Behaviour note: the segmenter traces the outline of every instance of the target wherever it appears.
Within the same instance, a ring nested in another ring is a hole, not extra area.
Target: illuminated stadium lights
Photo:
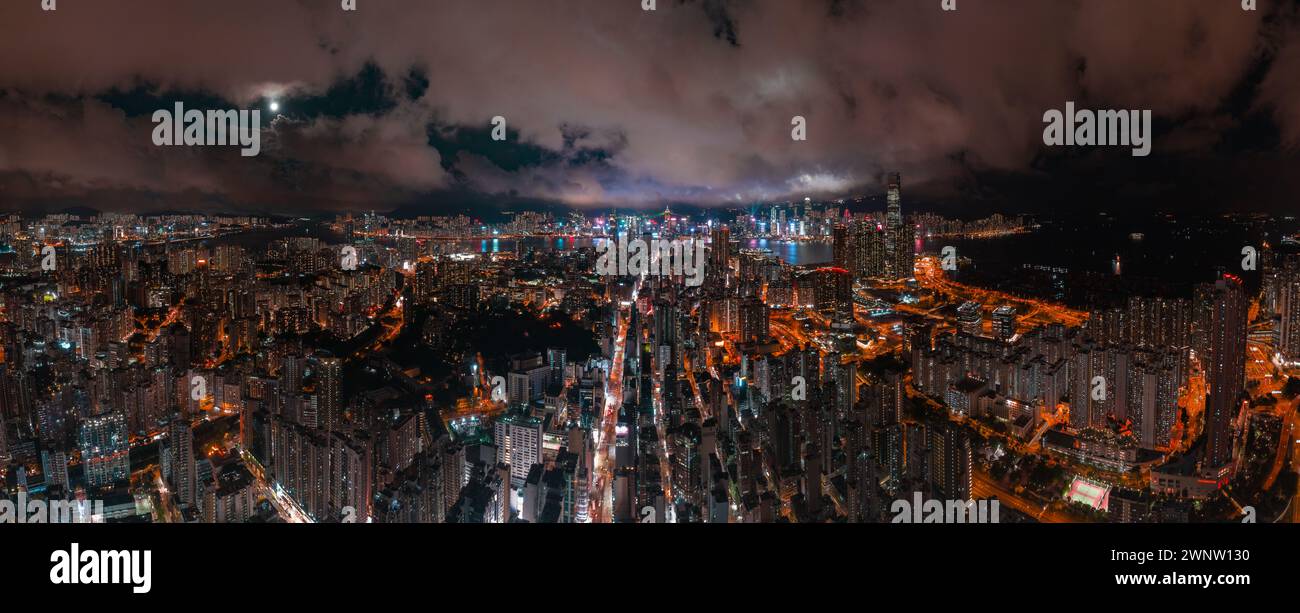
[[[1083,503],[1096,510],[1109,511],[1109,498],[1112,486],[1075,476],[1066,497],[1068,501]]]

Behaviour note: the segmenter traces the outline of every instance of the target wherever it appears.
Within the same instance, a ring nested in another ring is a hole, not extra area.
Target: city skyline
[[[1247,247],[1202,259],[1185,281],[1162,288],[1135,274],[1105,252],[1073,269],[1008,245],[995,252],[1010,260],[996,268],[980,247],[1055,236],[1057,220],[999,215],[965,222],[910,210],[902,174],[887,173],[883,210],[854,211],[842,203],[794,202],[726,215],[521,213],[494,224],[459,216],[399,219],[371,213],[310,219],[197,215],[61,214],[0,218],[0,447],[7,498],[53,504],[94,501],[96,522],[591,523],[1236,521],[1243,507],[1280,521],[1294,520],[1296,481],[1290,433],[1299,400],[1300,230],[1294,219],[1262,215],[1241,217]],[[1096,219],[1081,228],[1124,241],[1126,254],[1156,255],[1168,239],[1189,238],[1207,221],[1161,216],[1148,235]],[[701,250],[689,266],[655,266],[675,245]],[[984,284],[1013,275],[1036,280],[1030,293],[1012,293]],[[1204,250],[1188,243],[1166,261]],[[620,265],[600,263],[616,244]]]
[[[38,503],[38,511],[95,523],[1295,523],[1300,515],[1300,223],[1294,211],[1300,126],[1291,76],[1300,74],[1300,4],[1239,2],[784,0],[175,2],[9,2],[0,13],[0,126],[0,503]],[[158,36],[144,15],[187,35]]]
[[[403,596],[469,609],[503,596],[524,609],[565,596],[597,609],[635,601],[731,608],[815,590],[864,599],[933,593],[942,604],[1042,609],[1064,599],[1129,603],[1147,593],[1158,607],[1211,592],[1237,600],[1293,586],[1288,524],[1300,524],[1300,5],[1300,0],[0,0],[0,524],[9,589],[58,602],[172,607],[199,598],[228,606]],[[871,560],[833,555],[858,543]]]

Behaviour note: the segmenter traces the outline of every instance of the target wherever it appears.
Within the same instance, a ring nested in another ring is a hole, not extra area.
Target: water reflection
[[[790,265],[798,266],[829,263],[833,261],[833,247],[829,242],[819,241],[790,241],[766,239],[750,239],[745,244],[746,248],[753,249],[767,249]]]

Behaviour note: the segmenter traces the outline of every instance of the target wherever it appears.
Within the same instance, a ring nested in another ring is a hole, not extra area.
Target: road
[[[668,523],[673,519],[675,514],[666,509],[674,505],[674,498],[672,488],[672,482],[671,467],[668,460],[670,454],[668,446],[666,406],[663,401],[663,386],[668,383],[662,380],[659,373],[661,369],[655,368],[653,397],[654,419],[660,449],[657,452],[661,474],[661,484],[663,489],[666,512],[664,520],[660,523]]]
[[[592,523],[607,523],[612,521],[612,476],[613,462],[611,458],[616,440],[615,429],[623,399],[623,373],[625,365],[626,340],[630,321],[630,309],[635,307],[639,286],[633,293],[629,305],[620,306],[619,320],[609,375],[605,379],[605,407],[595,433],[594,464],[590,495],[590,515]]]
[[[918,258],[916,268],[916,280],[921,286],[938,294],[950,297],[953,302],[974,301],[984,305],[1009,304],[1017,309],[1017,320],[1021,328],[1041,326],[1054,323],[1059,323],[1071,327],[1081,326],[1089,317],[1089,313],[1068,308],[1062,305],[1036,299],[1017,296],[994,290],[964,285],[948,279],[941,267],[938,258],[930,256]]]
[[[1296,430],[1297,399],[1289,400],[1281,396],[1281,392],[1292,372],[1278,367],[1273,363],[1274,347],[1270,341],[1252,339],[1248,341],[1247,370],[1247,379],[1253,386],[1249,390],[1252,397],[1271,396],[1277,399],[1277,405],[1262,410],[1268,411],[1282,418],[1283,422],[1274,461],[1262,485],[1262,490],[1268,490],[1273,486],[1287,460],[1297,453]],[[1300,505],[1292,504],[1292,513],[1295,513]],[[1293,458],[1292,467],[1300,467]],[[1260,324],[1254,324],[1251,328],[1256,329]]]
[[[1052,508],[1050,504],[1042,505],[1012,491],[1008,490],[982,471],[976,470],[973,476],[972,493],[973,499],[997,498],[1000,503],[1044,523],[1073,523],[1077,521],[1067,514]]]
[[[268,500],[276,510],[281,519],[288,523],[314,523],[305,511],[286,493],[279,486],[268,481],[262,466],[249,452],[240,449],[241,456],[250,472],[255,477],[257,493]]]

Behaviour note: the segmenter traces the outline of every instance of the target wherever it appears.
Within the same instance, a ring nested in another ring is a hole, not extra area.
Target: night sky
[[[956,215],[1064,210],[1295,210],[1300,174],[1300,9],[1294,1],[1259,0],[1258,12],[1241,11],[1239,0],[958,0],[957,12],[941,12],[938,0],[658,0],[658,11],[643,12],[640,0],[358,0],[358,12],[343,12],[337,0],[58,0],[58,11],[42,12],[39,0],[5,0],[0,6],[0,209],[34,212],[81,206],[102,210],[275,212],[484,210],[548,204],[588,207],[742,206],[761,201],[880,194],[885,171],[902,172],[909,205]],[[1126,149],[1049,149],[1042,145],[1043,113],[1068,101],[1093,109],[1152,109],[1156,122],[1153,154],[1137,159]],[[234,147],[155,147],[151,114],[179,100],[191,108],[259,108],[264,113],[261,155],[245,159]],[[808,141],[791,141],[791,120],[796,114],[808,118]],[[495,143],[489,135],[496,114],[508,121],[510,140]]]

